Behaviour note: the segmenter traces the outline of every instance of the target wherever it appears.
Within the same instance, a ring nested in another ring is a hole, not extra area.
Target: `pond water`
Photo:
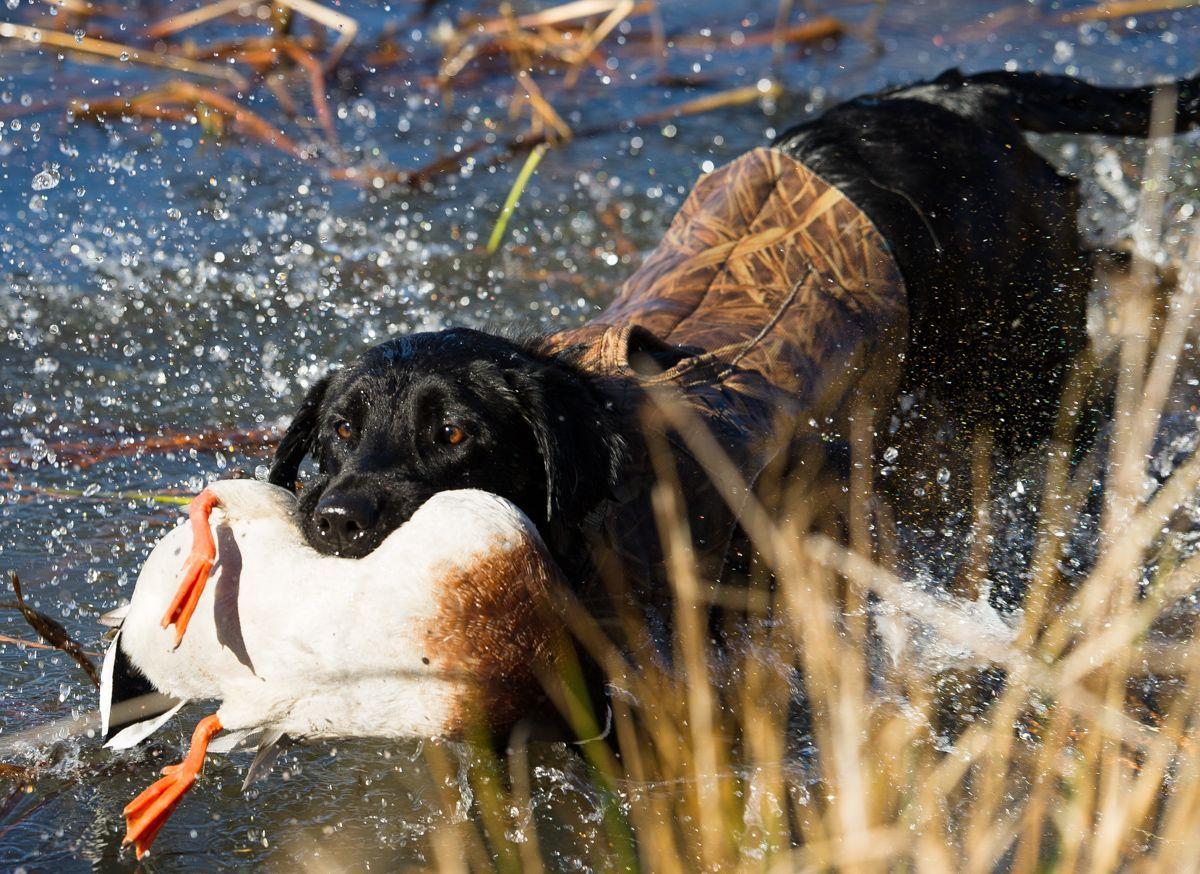
[[[172,77],[128,62],[86,62],[51,49],[0,40],[0,570],[18,572],[31,603],[59,618],[88,649],[100,648],[97,616],[127,598],[151,543],[180,518],[180,507],[120,492],[193,492],[226,468],[261,466],[265,447],[116,450],[150,434],[248,434],[277,427],[325,366],[395,333],[450,324],[547,326],[580,321],[606,304],[612,290],[656,242],[694,179],[835,99],[961,66],[972,71],[1006,66],[1072,73],[1110,84],[1188,74],[1200,55],[1200,10],[1082,25],[1057,22],[1076,3],[890,2],[883,5],[875,46],[854,34],[803,52],[791,46],[776,64],[769,47],[738,37],[771,28],[776,2],[665,1],[661,5],[666,36],[676,41],[661,71],[641,40],[644,18],[614,36],[609,70],[588,72],[571,90],[549,75],[543,88],[569,126],[613,128],[549,151],[520,201],[504,244],[495,256],[483,250],[521,159],[441,179],[424,190],[379,189],[331,180],[319,167],[257,142],[215,137],[200,126],[71,120],[66,106],[150,86]],[[216,759],[155,845],[154,866],[163,870],[261,865],[388,868],[427,860],[423,838],[433,807],[427,783],[419,778],[420,745],[347,742],[294,749],[264,784],[241,793],[246,758]],[[94,708],[94,691],[62,654],[0,643],[0,761],[49,763],[31,793],[13,793],[0,781],[0,868],[67,871],[129,867],[133,857],[121,853],[121,808],[184,743],[196,712],[174,721],[151,748],[112,756],[86,737],[16,749],[10,740],[29,728]],[[328,94],[344,162],[419,167],[494,130],[501,139],[519,131],[507,112],[512,82],[503,63],[470,68],[449,101],[428,81],[437,72],[441,20],[491,7],[435,5],[425,21],[414,15],[419,5],[346,2],[338,8],[359,22],[358,48],[390,32],[407,57],[384,66],[352,47],[346,77]],[[1089,205],[1080,222],[1102,239],[1119,233],[1132,219],[1124,195],[1137,188],[1121,174],[1141,161],[1138,145],[1055,140],[1044,144],[1083,178]],[[540,812],[559,811],[555,867],[578,868],[597,815],[575,758],[551,748],[537,771]],[[613,122],[771,77],[786,87],[782,96],[637,128]],[[168,15],[168,3],[128,3],[105,20],[114,34]],[[1196,139],[1182,140],[1172,177],[1178,199],[1195,192]],[[0,21],[31,23],[58,10],[53,4],[7,0]],[[32,636],[15,612],[0,612],[0,635]],[[866,23],[874,6],[849,4],[835,10],[847,23]],[[280,117],[268,90],[258,88],[257,111]],[[720,47],[706,51],[687,42],[707,29]]]

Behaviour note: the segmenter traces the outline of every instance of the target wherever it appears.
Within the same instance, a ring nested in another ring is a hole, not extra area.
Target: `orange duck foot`
[[[162,627],[167,628],[174,623],[176,629],[174,647],[179,646],[201,595],[215,560],[216,550],[210,526],[210,515],[212,510],[220,501],[210,489],[204,489],[189,504],[189,518],[193,535],[193,546],[184,567],[180,585],[162,620]]]
[[[133,844],[139,861],[146,853],[160,830],[194,782],[202,767],[208,746],[213,736],[223,729],[215,713],[201,720],[194,731],[188,752],[183,762],[162,769],[164,776],[147,788],[124,808],[127,830],[123,844]]]

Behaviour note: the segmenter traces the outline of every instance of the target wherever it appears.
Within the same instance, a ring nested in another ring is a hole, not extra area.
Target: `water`
[[[959,66],[974,70],[1012,65],[1118,82],[1182,75],[1200,55],[1200,12],[1185,11],[1101,25],[1054,24],[1060,10],[1081,4],[1018,4],[1007,24],[981,24],[992,3],[962,1],[889,3],[878,26],[879,52],[854,36],[805,53],[790,48],[776,71],[769,49],[727,37],[770,27],[776,4],[752,1],[739,10],[711,0],[663,4],[667,34],[716,33],[722,49],[671,51],[663,75],[633,37],[647,28],[636,20],[613,70],[586,75],[572,92],[542,82],[561,115],[575,128],[610,122],[778,74],[789,92],[781,99],[584,139],[548,153],[519,206],[499,255],[482,250],[518,166],[481,167],[417,191],[378,191],[334,181],[280,151],[232,138],[218,144],[202,126],[72,122],[64,111],[71,97],[100,98],[170,78],[124,61],[90,64],[60,57],[58,48],[0,44],[0,568],[19,572],[31,601],[59,618],[87,647],[99,648],[97,616],[126,598],[152,541],[179,518],[179,508],[111,493],[144,490],[192,492],[227,467],[256,468],[266,452],[193,450],[116,455],[77,467],[67,444],[110,446],[135,435],[276,427],[326,365],[394,333],[449,324],[550,326],[581,321],[599,308],[661,233],[702,167],[723,163],[833,99]],[[428,859],[423,836],[436,804],[415,744],[343,743],[295,750],[250,794],[239,791],[246,758],[214,759],[155,847],[162,869],[316,865],[385,868]],[[437,7],[426,23],[409,18],[411,7],[350,2],[339,8],[361,24],[356,50],[393,28],[407,59],[373,70],[360,51],[329,98],[346,162],[418,167],[492,129],[511,136],[506,65],[472,66],[449,104],[427,81],[436,69],[438,21],[471,7]],[[157,746],[114,757],[86,738],[27,751],[13,760],[39,763],[40,775],[29,794],[0,782],[0,867],[73,871],[129,866],[119,850],[122,805],[144,786],[159,761],[177,757],[196,712],[165,729]],[[17,731],[93,707],[91,686],[62,654],[0,644],[0,743]],[[553,747],[543,750],[534,792],[540,819],[559,818],[551,845],[556,867],[582,865],[595,810],[574,756]],[[1080,222],[1101,239],[1129,224],[1127,171],[1141,160],[1137,146],[1054,141],[1044,144],[1083,177],[1090,205]],[[1195,192],[1196,140],[1183,140],[1171,179],[1179,204]],[[3,20],[25,22],[63,10],[8,0]],[[167,14],[164,4],[131,7],[130,21],[141,23]],[[0,634],[30,637],[21,619],[3,611]],[[267,118],[282,117],[264,88],[253,106]],[[842,13],[849,22],[866,22],[870,8],[849,6]]]

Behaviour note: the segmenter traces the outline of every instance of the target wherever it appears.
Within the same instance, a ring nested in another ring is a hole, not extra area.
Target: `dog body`
[[[704,209],[685,207],[665,242],[594,324],[537,341],[513,341],[461,329],[403,337],[373,349],[313,387],[278,449],[270,480],[292,488],[304,457],[313,453],[321,471],[301,495],[305,534],[317,550],[351,556],[365,555],[437,490],[481,488],[512,500],[536,523],[569,579],[585,573],[588,539],[611,534],[611,508],[649,500],[641,412],[662,371],[690,373],[676,385],[751,482],[762,464],[766,408],[786,432],[818,413],[832,431],[856,394],[826,387],[858,383],[864,373],[930,392],[969,425],[986,424],[1005,442],[1023,444],[1042,437],[1051,423],[1067,369],[1085,343],[1084,309],[1093,271],[1075,226],[1078,201],[1074,184],[1027,146],[1023,130],[1147,135],[1153,89],[1101,89],[1066,78],[1002,72],[966,77],[952,70],[934,81],[851,100],[785,133],[760,157],[771,185],[757,202],[736,187]],[[704,306],[677,293],[670,269],[687,270],[686,259],[725,278],[690,285],[704,300],[718,280],[735,286],[741,307],[710,307],[682,333],[672,307]],[[755,225],[766,211],[789,215],[804,228],[811,212],[828,217],[835,201],[840,219],[861,225],[857,239],[830,229],[832,244],[794,258],[795,228]],[[733,517],[699,475],[682,477],[694,520]],[[777,294],[758,294],[763,277],[736,268],[736,257],[764,251],[781,263]],[[1177,83],[1179,128],[1200,118],[1200,84]],[[745,239],[726,239],[710,219],[715,209],[745,218]],[[613,336],[634,340],[615,367],[595,366]],[[643,527],[635,543],[614,544],[653,563],[654,534]],[[849,281],[843,275],[856,239],[874,254]],[[675,435],[666,434],[683,467],[698,468]],[[810,200],[777,206],[784,191],[805,191]],[[778,187],[790,171],[809,181]],[[812,288],[792,295],[788,283]],[[692,200],[705,200],[703,180]],[[749,340],[763,355],[743,351]]]

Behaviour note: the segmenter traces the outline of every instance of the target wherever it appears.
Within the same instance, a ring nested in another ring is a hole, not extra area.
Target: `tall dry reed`
[[[1105,319],[1068,385],[1055,435],[1042,450],[1043,486],[1023,608],[1003,616],[986,603],[994,532],[988,508],[991,448],[984,437],[962,451],[971,455],[973,508],[969,548],[948,594],[913,585],[897,565],[872,477],[873,433],[860,425],[850,434],[855,453],[840,537],[823,533],[816,509],[827,503],[818,483],[781,485],[773,499],[751,493],[714,443],[692,428],[689,447],[740,514],[759,561],[744,590],[712,584],[694,551],[670,465],[660,465],[654,502],[672,587],[673,637],[668,658],[654,658],[635,610],[602,624],[565,593],[563,610],[578,646],[624,692],[611,698],[612,735],[580,747],[603,810],[603,838],[591,849],[594,867],[663,870],[1035,871],[1192,870],[1200,854],[1200,750],[1191,738],[1200,714],[1200,648],[1188,619],[1168,626],[1166,616],[1200,586],[1200,557],[1172,554],[1164,534],[1200,482],[1200,454],[1184,459],[1156,489],[1147,466],[1193,328],[1200,277],[1200,231],[1173,287],[1164,292],[1151,259],[1158,252],[1169,139],[1151,140],[1131,271],[1111,275],[1101,295]],[[520,737],[501,758],[480,741],[469,760],[477,814],[435,829],[431,846],[438,866],[536,870],[546,862],[526,813],[531,805],[528,749]],[[1106,376],[1115,385],[1116,405],[1105,447],[1082,453],[1072,443],[1084,397]],[[1066,543],[1100,477],[1105,483],[1093,564],[1082,579],[1072,579],[1063,560]],[[605,720],[588,707],[577,661],[546,687],[580,738],[600,734]],[[709,631],[714,603],[739,619],[719,648]],[[435,748],[433,769],[445,776],[453,771],[445,750]],[[658,411],[677,425],[684,414],[664,398]],[[1172,119],[1158,111],[1154,130],[1169,131]],[[462,800],[447,788],[447,810]]]

